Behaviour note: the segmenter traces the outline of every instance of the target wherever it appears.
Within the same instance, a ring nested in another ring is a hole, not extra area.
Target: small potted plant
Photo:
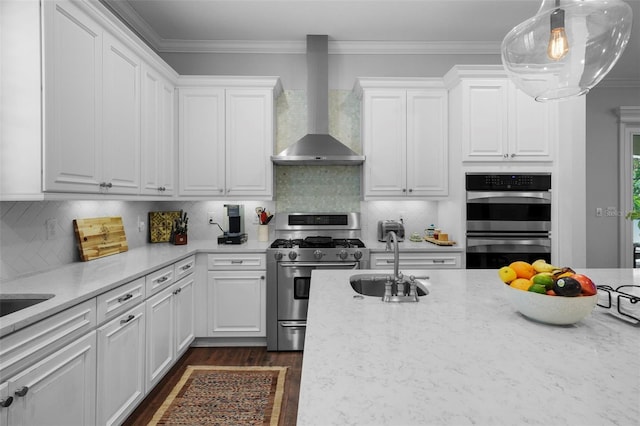
[[[171,242],[175,245],[183,245],[187,244],[188,217],[186,212],[181,211],[179,218],[175,219],[171,235]]]

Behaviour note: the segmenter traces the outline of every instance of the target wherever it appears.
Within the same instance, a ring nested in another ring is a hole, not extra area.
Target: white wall
[[[596,207],[614,207],[619,211],[621,204],[619,198],[619,174],[620,170],[619,159],[618,120],[615,110],[621,106],[640,105],[640,87],[630,88],[616,88],[596,87],[587,96],[586,184],[587,188],[586,205],[586,227],[587,263],[589,267],[618,267],[619,221],[624,220],[621,216],[605,217],[596,217],[595,212]]]

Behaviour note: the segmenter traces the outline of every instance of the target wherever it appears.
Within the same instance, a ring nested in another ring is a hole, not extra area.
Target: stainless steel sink
[[[2,317],[37,304],[53,298],[55,294],[0,294],[0,317]]]
[[[385,292],[385,285],[392,274],[362,274],[352,275],[350,278],[350,282],[351,286],[356,293],[367,296],[383,297]],[[416,291],[418,297],[424,296],[428,294],[427,288],[418,280]],[[401,282],[404,284],[408,285],[410,281],[408,277]]]

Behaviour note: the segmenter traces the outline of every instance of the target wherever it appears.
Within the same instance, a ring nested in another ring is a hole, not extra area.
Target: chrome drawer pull
[[[14,397],[10,396],[5,399],[1,399],[0,402],[0,407],[4,408],[8,407],[12,404],[13,400],[13,398]]]
[[[234,264],[242,264],[243,262],[243,260],[231,260],[231,263]]]
[[[178,295],[181,291],[182,289],[180,288],[178,289],[176,289],[173,293],[174,295]]]
[[[132,298],[134,296],[130,293],[127,294],[123,296],[118,298],[117,300],[120,304],[121,303],[128,300]]]
[[[120,323],[121,324],[125,324],[133,320],[136,317],[132,314],[131,314],[126,318],[121,320]]]
[[[169,278],[166,276],[162,276],[164,277],[158,278],[156,282],[158,283],[162,283],[168,280]]]
[[[187,264],[183,266],[182,266],[181,270],[184,271],[185,271],[191,268],[192,264]]]
[[[14,393],[16,396],[23,397],[28,393],[29,388],[26,386],[22,386],[21,388],[17,389]]]

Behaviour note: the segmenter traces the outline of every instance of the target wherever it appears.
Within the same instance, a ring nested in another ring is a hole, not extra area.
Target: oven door
[[[309,293],[310,289],[311,273],[314,269],[359,269],[359,262],[281,262],[278,265],[278,311],[278,320],[306,320],[307,314]]]
[[[512,191],[496,192],[470,191],[467,195],[466,207],[467,221],[467,232],[549,232],[551,227],[551,193],[547,191],[521,192]]]
[[[485,268],[496,269],[508,265],[514,261],[521,260],[531,263],[538,259],[544,259],[550,263],[551,261],[551,240],[546,236],[521,235],[519,236],[514,235],[510,236],[467,236],[466,261],[466,267],[469,269],[476,269]]]

